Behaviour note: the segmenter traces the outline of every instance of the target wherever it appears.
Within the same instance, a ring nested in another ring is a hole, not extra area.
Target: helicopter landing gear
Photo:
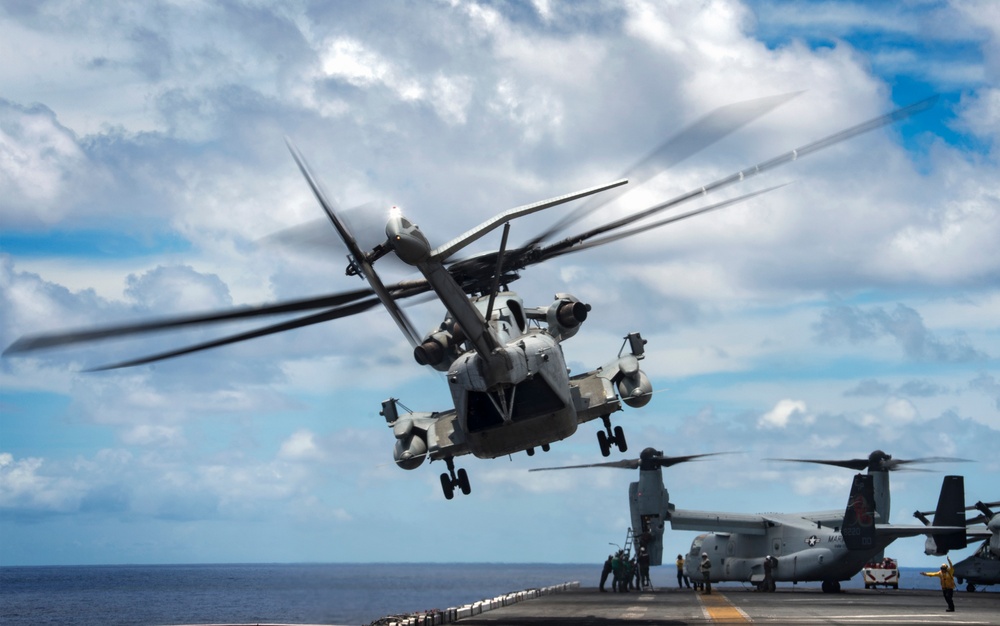
[[[449,500],[453,499],[455,487],[458,487],[465,496],[471,493],[471,489],[467,473],[464,468],[459,468],[456,473],[453,459],[449,457],[446,460],[449,472],[440,474],[440,480],[445,498]]]
[[[824,593],[839,593],[841,589],[840,581],[822,581],[821,588]]]
[[[597,436],[602,456],[606,457],[610,456],[610,451],[611,445],[615,445],[621,452],[625,452],[628,448],[624,433],[621,426],[617,426],[612,430],[611,424],[609,416],[605,415],[602,419],[605,429],[604,431],[598,431]]]
[[[534,456],[535,452],[535,448],[531,447],[526,449],[525,451],[528,456]],[[543,452],[547,452],[551,449],[549,444],[543,444],[540,446]]]

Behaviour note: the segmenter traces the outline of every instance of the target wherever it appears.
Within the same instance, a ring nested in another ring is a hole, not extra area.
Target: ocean
[[[597,587],[602,564],[266,564],[62,566],[0,567],[0,625],[9,626],[54,624],[85,626],[195,624],[204,623],[291,623],[365,625],[388,615],[452,607],[521,590],[577,581],[584,587]],[[901,568],[902,588],[939,589],[936,579],[920,577],[916,568]],[[650,574],[655,587],[671,588],[677,583],[673,566],[654,568]],[[863,587],[859,576],[844,585],[845,589]]]

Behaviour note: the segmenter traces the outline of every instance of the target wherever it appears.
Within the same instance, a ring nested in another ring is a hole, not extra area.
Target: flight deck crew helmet
[[[947,568],[947,564],[942,564],[941,567],[942,570],[946,570]]]

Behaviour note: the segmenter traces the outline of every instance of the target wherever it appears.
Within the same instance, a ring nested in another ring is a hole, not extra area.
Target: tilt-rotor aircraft
[[[973,554],[955,564],[955,577],[959,584],[966,584],[966,591],[974,592],[978,585],[985,586],[1000,584],[1000,513],[996,512],[996,507],[1000,506],[1000,502],[978,502],[973,506],[961,508],[963,503],[951,503],[950,508],[942,508],[940,503],[934,512],[915,512],[914,516],[927,525],[964,524],[967,530],[952,542],[942,541],[938,538],[928,537],[925,546],[925,553],[929,555],[943,556],[953,549],[965,548],[969,539],[976,541],[984,540]],[[971,510],[979,510],[979,515],[966,519],[964,513]],[[933,522],[926,517],[934,513]]]
[[[767,591],[764,572],[765,564],[770,560],[773,581],[800,582],[821,581],[823,591],[829,593],[840,591],[840,581],[849,580],[897,538],[928,534],[952,535],[965,531],[963,526],[890,525],[877,511],[879,496],[876,491],[877,471],[855,476],[845,509],[819,512],[747,514],[679,509],[671,502],[662,475],[663,468],[713,455],[709,454],[669,457],[652,448],[645,448],[637,459],[562,467],[540,468],[529,471],[609,467],[639,470],[639,479],[628,487],[633,534],[650,555],[650,565],[662,564],[663,535],[666,522],[674,530],[709,531],[694,538],[685,563],[687,574],[695,581],[703,580],[699,568],[702,554],[708,554],[712,563],[711,582],[737,581],[755,583],[761,591]],[[961,501],[964,497],[962,477],[949,476],[944,479],[941,490],[941,501]],[[883,502],[888,502],[888,486],[886,482]],[[949,459],[934,458],[922,461],[944,461]]]
[[[637,331],[627,334],[618,355],[590,372],[570,376],[560,342],[577,334],[591,308],[569,293],[557,293],[548,304],[529,308],[509,287],[527,267],[570,253],[609,243],[703,213],[722,208],[776,188],[764,189],[664,218],[661,213],[866,132],[891,124],[932,106],[934,97],[889,113],[789,151],[657,205],[552,243],[546,243],[603,205],[599,202],[585,203],[519,247],[506,247],[511,222],[517,218],[626,184],[623,179],[505,211],[443,245],[434,246],[418,226],[396,211],[385,225],[385,240],[370,250],[363,249],[331,199],[323,191],[298,150],[288,141],[291,153],[329,221],[348,249],[347,274],[367,280],[368,288],[278,303],[91,329],[25,336],[6,349],[5,355],[150,332],[268,316],[316,311],[307,315],[254,330],[174,350],[94,368],[100,370],[136,366],[357,314],[382,304],[412,346],[416,363],[445,372],[454,406],[438,412],[402,412],[395,397],[383,402],[381,413],[395,435],[394,458],[398,466],[410,471],[427,459],[445,461],[448,471],[440,475],[444,495],[451,500],[457,487],[467,495],[471,489],[466,471],[455,467],[454,458],[467,454],[486,459],[549,448],[550,444],[573,435],[580,424],[600,417],[605,428],[597,433],[602,454],[609,457],[612,445],[624,452],[628,448],[621,426],[611,427],[610,416],[626,405],[640,408],[649,402],[653,386],[639,367],[645,342]],[[628,176],[640,184],[652,178],[653,170],[679,161],[797,95],[788,94],[724,106],[687,128],[628,171]],[[446,311],[442,322],[428,333],[419,335],[398,301],[432,292]],[[391,254],[420,272],[423,278],[385,285],[374,268],[377,260]],[[499,250],[462,259],[455,256],[469,245],[503,225]]]

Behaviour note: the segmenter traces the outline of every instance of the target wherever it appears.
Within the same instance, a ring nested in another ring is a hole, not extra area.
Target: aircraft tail
[[[960,526],[964,527],[966,523],[964,511],[965,506],[964,483],[964,476],[944,476],[938,502],[933,521],[933,526]],[[967,548],[967,540],[965,531],[957,531],[953,533],[935,535],[934,539],[939,553],[944,554],[950,550]]]
[[[874,489],[872,476],[865,474],[857,474],[854,478],[841,529],[845,545],[850,550],[867,550],[874,548],[876,531],[875,524],[874,497]]]

